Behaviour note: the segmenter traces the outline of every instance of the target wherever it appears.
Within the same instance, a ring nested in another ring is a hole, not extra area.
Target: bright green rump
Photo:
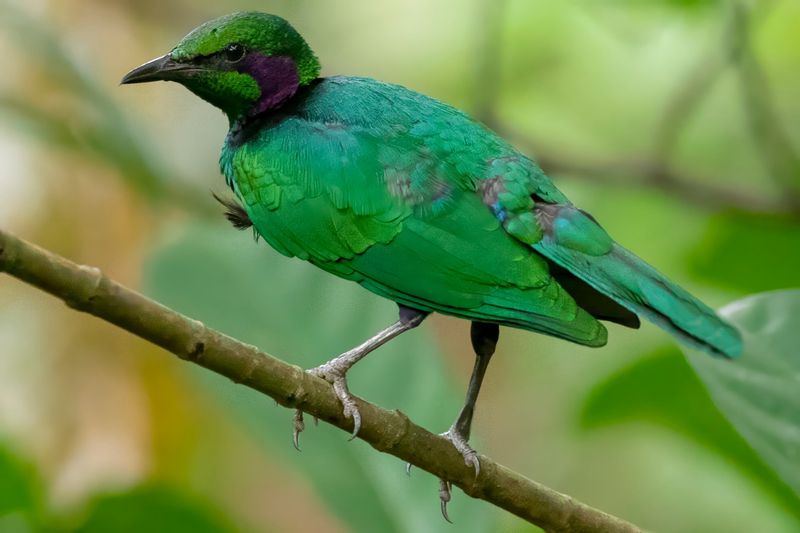
[[[409,90],[368,79],[338,77],[319,80],[300,92],[288,106],[240,131],[231,131],[221,156],[221,167],[258,231],[279,252],[310,261],[321,268],[401,304],[460,317],[523,328],[594,346],[606,344],[606,329],[553,278],[548,259],[629,310],[646,317],[686,343],[715,354],[736,355],[741,349],[738,333],[715,316],[714,312],[619,245],[589,216],[574,207],[535,164],[490,131],[456,109]],[[589,305],[596,296],[583,297],[582,305]]]
[[[470,319],[489,321],[551,334],[585,344],[605,344],[606,329],[585,311],[550,277],[545,260],[509,234],[480,198],[479,181],[501,172],[508,176],[516,172],[526,195],[536,192],[555,201],[567,201],[533,163],[479,124],[453,108],[403,88],[365,79],[332,77],[311,88],[289,115],[259,129],[239,148],[225,147],[220,164],[259,232],[279,252],[311,261],[326,271],[357,282],[373,292],[409,306]]]

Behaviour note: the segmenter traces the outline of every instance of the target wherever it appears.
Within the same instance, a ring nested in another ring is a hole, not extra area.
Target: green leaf
[[[734,361],[715,359],[687,349],[685,353],[690,363],[705,384],[714,403],[765,462],[800,496],[800,290],[785,290],[754,295],[726,306],[719,313],[742,331],[746,347],[742,357]]]
[[[357,344],[398,318],[395,304],[372,295],[356,285],[331,276],[300,260],[283,258],[263,244],[255,245],[249,235],[218,226],[193,227],[178,239],[158,250],[149,262],[146,275],[148,292],[166,304],[281,358],[304,367],[315,366]],[[354,531],[452,531],[439,514],[438,481],[426,473],[415,471],[409,479],[400,460],[377,452],[360,440],[349,442],[346,434],[325,424],[315,425],[309,420],[301,437],[301,454],[291,447],[291,413],[259,394],[201,369],[195,372],[199,383],[223,401],[246,427],[261,442],[272,461],[290,462],[312,482],[320,498]],[[355,367],[349,377],[352,392],[385,407],[402,409],[415,421],[434,431],[445,431],[457,413],[465,391],[452,385],[425,324],[378,349]],[[498,514],[491,506],[456,493],[449,509],[460,531],[489,531]]]
[[[753,292],[772,290],[800,284],[800,254],[798,250],[798,236],[800,228],[796,222],[779,218],[758,217],[739,214],[727,214],[715,218],[709,225],[691,257],[691,265],[694,273],[706,280],[719,286]],[[769,254],[769,260],[765,262],[765,251]]]
[[[667,3],[676,7],[683,8],[694,8],[705,7],[717,4],[719,0],[666,0],[666,4]]]
[[[41,521],[42,490],[39,477],[33,466],[23,461],[9,450],[0,445],[0,531],[12,533],[18,531],[31,531],[35,529],[35,525]]]
[[[710,7],[719,3],[719,0],[651,0],[647,2],[643,2],[640,0],[613,0],[610,2],[606,1],[598,5],[610,5],[614,7],[624,7],[628,9],[645,8],[662,5],[680,9],[693,9]],[[592,0],[588,0],[586,3],[593,4],[597,3]]]
[[[181,533],[216,533],[236,530],[207,502],[195,499],[170,488],[158,485],[145,485],[123,493],[101,495],[93,500],[87,517],[74,531],[84,533],[103,533],[110,532],[123,533],[158,532]]]
[[[718,456],[725,457],[752,480],[766,490],[774,500],[799,517],[798,500],[790,488],[766,465],[713,404],[703,385],[686,361],[676,349],[665,349],[639,360],[600,383],[591,391],[584,404],[580,419],[583,429],[593,429],[626,422],[650,422],[666,427],[706,447]],[[703,359],[714,360],[705,353]]]

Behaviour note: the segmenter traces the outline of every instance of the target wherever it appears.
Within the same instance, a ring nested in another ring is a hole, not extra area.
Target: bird
[[[456,108],[407,88],[363,77],[320,75],[320,62],[308,43],[287,20],[272,14],[249,11],[220,16],[193,29],[171,51],[128,72],[121,84],[174,81],[225,113],[230,125],[219,158],[220,170],[235,199],[224,200],[228,218],[238,229],[249,228],[281,254],[305,260],[329,273],[353,282],[398,305],[398,320],[350,350],[308,371],[331,383],[356,436],[362,419],[345,377],[354,365],[381,345],[420,325],[432,312],[468,320],[475,360],[463,407],[444,435],[478,476],[481,462],[468,442],[477,398],[502,325],[548,335],[585,346],[600,347],[607,343],[606,321],[638,329],[641,317],[657,325],[685,345],[719,357],[734,359],[742,352],[741,334],[711,309],[614,240],[593,216],[573,204],[536,163],[481,123]],[[451,486],[447,480],[440,480],[441,509],[446,519]],[[293,445],[304,427],[301,410],[294,415]]]

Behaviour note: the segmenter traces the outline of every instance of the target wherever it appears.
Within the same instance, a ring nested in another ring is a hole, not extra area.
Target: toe
[[[300,452],[299,441],[299,435],[305,428],[302,411],[298,409],[295,412],[293,420],[293,445],[296,450]]]
[[[353,440],[359,433],[361,426],[361,415],[354,398],[350,393],[346,381],[343,376],[334,380],[333,384],[335,393],[342,403],[344,417],[353,419],[353,430],[350,440]]]
[[[449,517],[447,509],[447,505],[451,498],[451,485],[448,481],[441,479],[439,492],[441,512],[444,519],[448,522],[452,524],[452,522]]]
[[[469,455],[469,457],[465,457],[465,462],[467,466],[472,466],[474,470],[476,479],[480,473],[480,462],[477,456],[477,452],[472,451],[472,454]]]
[[[353,429],[352,434],[349,440],[352,440],[356,438],[360,430],[361,426],[361,416],[359,411],[354,404],[351,410],[350,409],[350,414],[353,420]]]
[[[456,449],[462,456],[467,467],[472,467],[475,473],[475,477],[477,478],[480,472],[480,462],[476,451],[470,446],[465,438],[459,433],[451,428],[451,429],[442,435],[451,442]]]

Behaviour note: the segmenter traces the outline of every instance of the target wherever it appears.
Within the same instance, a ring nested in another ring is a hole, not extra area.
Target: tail
[[[718,317],[714,311],[679,286],[673,283],[637,256],[614,242],[592,217],[572,206],[537,203],[535,209],[538,221],[544,230],[544,237],[533,247],[540,253],[631,311],[649,320],[674,336],[683,343],[713,355],[734,358],[740,355],[742,350],[741,336],[735,328]]]

